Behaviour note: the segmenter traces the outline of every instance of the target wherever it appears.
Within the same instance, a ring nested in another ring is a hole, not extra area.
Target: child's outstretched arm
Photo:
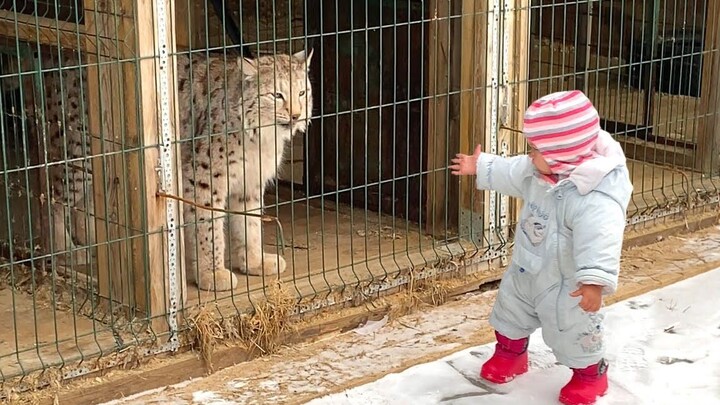
[[[522,198],[523,194],[524,183],[532,174],[532,163],[526,155],[521,155],[509,158],[482,152],[481,145],[477,145],[472,156],[459,153],[450,161],[454,164],[448,167],[453,175],[476,175],[476,187],[481,190],[494,190],[502,194],[514,197]]]

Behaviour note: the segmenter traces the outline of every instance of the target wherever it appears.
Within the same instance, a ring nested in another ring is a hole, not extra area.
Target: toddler
[[[599,126],[599,115],[588,98],[581,91],[564,91],[550,94],[535,101],[525,112],[523,132],[531,149],[530,154],[507,158],[481,152],[480,144],[472,155],[457,154],[450,168],[454,175],[476,175],[477,189],[491,189],[503,194],[524,199],[524,203],[517,226],[511,263],[503,276],[490,320],[497,339],[494,355],[481,367],[481,377],[494,383],[505,383],[528,371],[528,337],[541,326],[543,339],[560,363],[572,369],[572,378],[560,391],[559,400],[566,405],[592,404],[607,392],[607,362],[604,358],[603,328],[602,296],[614,293],[617,287],[620,258],[628,204],[633,190],[622,148]]]

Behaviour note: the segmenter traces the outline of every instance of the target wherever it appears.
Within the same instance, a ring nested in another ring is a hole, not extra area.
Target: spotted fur
[[[44,152],[40,162],[45,166],[50,192],[48,196],[44,189],[40,191],[41,200],[51,203],[51,252],[58,260],[59,264],[70,265],[82,265],[88,262],[90,250],[78,248],[95,244],[95,227],[92,215],[93,211],[92,174],[90,159],[90,137],[86,136],[87,118],[85,112],[87,105],[86,73],[84,68],[79,68],[77,54],[70,52],[46,52],[40,59],[40,66],[43,70],[41,84],[42,94],[35,92],[34,105],[28,103],[31,98],[25,97],[26,127],[28,131],[27,145],[41,145]],[[35,75],[16,75],[19,67],[24,73],[36,69],[33,58],[22,58],[20,67],[14,57],[9,63],[4,64],[6,76],[1,80],[2,92],[16,91],[25,80],[32,80]],[[47,102],[39,103],[41,94]],[[31,83],[22,90],[34,88]]]

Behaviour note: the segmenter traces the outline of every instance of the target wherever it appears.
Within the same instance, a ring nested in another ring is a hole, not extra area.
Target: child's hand
[[[600,285],[585,284],[580,286],[578,289],[570,293],[570,296],[575,297],[582,296],[579,306],[587,312],[596,312],[600,309],[602,302],[602,293],[603,287]]]
[[[481,145],[477,145],[474,154],[469,156],[461,153],[456,154],[456,157],[451,160],[454,164],[448,167],[454,175],[475,175],[476,171],[477,161],[479,157],[482,150]]]

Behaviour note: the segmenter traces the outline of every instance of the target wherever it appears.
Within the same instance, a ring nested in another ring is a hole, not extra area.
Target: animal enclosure
[[[495,281],[508,261],[520,201],[496,193],[475,191],[472,179],[456,179],[446,168],[457,151],[469,152],[480,142],[486,151],[509,156],[527,151],[521,134],[523,111],[535,98],[552,91],[581,88],[597,106],[604,127],[620,141],[629,160],[635,192],[627,223],[635,224],[717,202],[719,88],[714,70],[720,65],[720,5],[714,0],[601,2],[449,0],[338,1],[272,0],[183,1],[87,0],[82,2],[16,3],[0,8],[0,70],[3,154],[0,281],[1,322],[11,326],[0,333],[0,381],[17,392],[30,388],[24,376],[43,372],[40,385],[110,367],[133,365],[145,356],[202,345],[201,333],[264,347],[257,314],[307,315],[325,309],[360,305],[405,288],[436,288],[438,280],[474,274]]]

